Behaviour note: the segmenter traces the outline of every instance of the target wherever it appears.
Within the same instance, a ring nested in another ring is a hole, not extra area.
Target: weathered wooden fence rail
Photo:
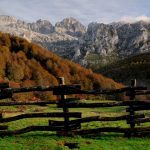
[[[67,135],[77,135],[92,134],[104,132],[116,132],[123,133],[127,136],[140,135],[150,134],[150,127],[136,127],[136,124],[150,122],[150,117],[148,117],[143,113],[136,113],[136,111],[146,110],[150,110],[150,101],[136,101],[135,98],[136,95],[145,95],[150,94],[150,91],[145,87],[136,87],[136,81],[132,80],[131,86],[119,89],[113,90],[100,90],[102,89],[94,90],[81,90],[81,85],[65,85],[64,78],[60,78],[60,86],[49,86],[43,87],[43,86],[23,88],[9,88],[9,84],[5,83],[0,85],[0,99],[11,98],[14,93],[18,93],[34,91],[53,91],[54,95],[60,96],[60,100],[54,101],[38,101],[34,102],[30,101],[24,102],[4,101],[4,100],[0,102],[0,107],[4,106],[27,105],[43,105],[56,104],[57,107],[62,109],[64,112],[57,112],[37,113],[33,113],[21,114],[16,116],[4,118],[2,113],[0,113],[0,124],[5,123],[27,118],[64,118],[63,122],[49,119],[47,126],[31,126],[21,129],[13,131],[9,131],[7,125],[0,125],[0,135],[4,136],[5,135],[11,135],[20,134],[32,131],[57,131],[58,134]],[[75,98],[67,98],[66,95],[75,94],[96,94],[94,95],[103,94],[109,95],[113,94],[122,93],[126,91],[126,95],[131,99],[127,101],[106,102],[92,103],[88,103],[82,102]],[[98,115],[89,117],[82,117],[82,112],[70,112],[69,109],[72,108],[94,108],[115,107],[119,107],[121,106],[125,106],[125,110],[127,114],[119,116],[107,117],[102,117]],[[125,122],[131,126],[127,128],[115,127],[104,127],[93,129],[82,129],[82,123],[89,123],[95,121],[120,121],[122,120],[127,121]]]

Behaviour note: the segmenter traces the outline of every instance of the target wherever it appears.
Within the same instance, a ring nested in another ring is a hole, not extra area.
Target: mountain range
[[[40,19],[33,23],[28,23],[10,16],[0,16],[0,31],[6,32],[15,35],[25,38],[29,41],[31,41],[39,44],[62,57],[72,60],[86,67],[96,68],[128,57],[134,55],[142,53],[149,52],[150,50],[150,22],[139,21],[134,23],[120,22],[115,22],[110,24],[96,23],[90,23],[87,28],[78,21],[72,17],[63,19],[62,21],[58,22],[54,25],[49,21]]]
[[[65,58],[67,58],[72,59],[76,48],[76,45],[80,45],[77,43],[79,42],[79,38],[85,33],[86,29],[82,24],[73,18],[67,18],[60,22],[57,22],[54,27],[49,21],[45,20],[39,20],[34,23],[27,23],[24,21],[19,20],[14,17],[8,16],[0,16],[0,31],[6,32],[11,34],[25,38],[29,41],[31,41],[35,43],[37,43],[61,56]]]

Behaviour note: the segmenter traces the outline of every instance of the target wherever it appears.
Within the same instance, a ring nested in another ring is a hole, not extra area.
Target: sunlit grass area
[[[142,138],[125,138],[123,134],[111,133],[103,133],[95,135],[88,135],[71,137],[67,137],[57,136],[56,132],[46,131],[43,132],[39,131],[31,132],[20,135],[3,137],[0,138],[0,149],[5,150],[39,150],[57,150],[70,149],[66,146],[66,143],[77,143],[79,148],[77,149],[86,150],[107,150],[111,149],[116,150],[133,150],[135,149],[146,150],[150,149],[149,137]],[[62,112],[62,108],[56,108],[56,105],[50,105],[46,106],[29,106],[1,107],[1,112],[3,112],[3,117],[7,117],[14,116],[24,113],[51,112]],[[126,114],[126,107],[114,107],[110,108],[73,108],[68,110],[71,112],[82,112],[82,117],[93,116],[105,116],[103,117],[120,116]],[[7,123],[2,123],[9,126],[9,130],[14,130],[23,128],[28,126],[37,125],[48,125],[48,120],[61,120],[57,118],[34,118],[30,119],[24,119]],[[128,127],[129,125],[124,121],[116,121],[112,122],[100,122],[82,123],[82,129],[89,129],[101,127]],[[141,126],[147,126],[150,124],[148,123],[144,124],[141,124]],[[144,113],[148,115],[150,113],[146,111]]]

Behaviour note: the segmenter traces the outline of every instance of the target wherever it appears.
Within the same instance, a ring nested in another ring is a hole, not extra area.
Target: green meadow
[[[0,150],[66,150],[70,148],[65,144],[70,143],[77,143],[78,149],[85,150],[138,150],[136,149],[143,150],[149,150],[150,148],[149,137],[145,137],[137,138],[134,137],[130,138],[126,138],[123,134],[111,133],[100,133],[96,135],[89,135],[69,137],[57,136],[56,132],[46,131],[43,132],[39,131],[34,131],[36,132],[31,132],[19,135],[0,137]],[[58,108],[52,104],[47,106],[29,106],[1,107],[1,112],[3,112],[3,117],[8,117],[13,116],[24,113],[43,112],[62,112],[62,109]],[[126,114],[125,107],[114,107],[112,108],[91,108],[93,109],[88,108],[84,109],[78,108],[70,109],[70,112],[82,112],[82,117],[91,116],[97,116],[95,115],[104,116],[118,116]],[[3,125],[9,125],[9,130],[14,130],[23,128],[28,126],[35,125],[48,125],[48,120],[57,120],[57,118],[36,118],[34,119],[24,119],[7,123],[3,123]],[[125,121],[117,121],[113,122],[96,122],[86,123],[82,124],[82,129],[86,129],[111,126],[114,127],[128,127]],[[149,124],[142,124],[139,126],[145,126]],[[149,116],[149,112],[144,112],[148,114]]]

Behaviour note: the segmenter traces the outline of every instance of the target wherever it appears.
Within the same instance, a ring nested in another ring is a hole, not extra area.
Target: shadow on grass
[[[94,134],[85,135],[81,136],[77,135],[73,136],[64,136],[56,135],[56,133],[50,133],[46,132],[48,133],[41,132],[43,133],[35,132],[37,133],[29,132],[31,133],[26,133],[22,135],[16,135],[16,137],[25,138],[48,138],[57,140],[58,139],[62,139],[66,138],[70,139],[74,138],[72,139],[81,139],[79,138],[88,139],[95,139],[93,140],[108,139],[123,138],[127,139],[130,137],[125,137],[124,134],[120,133],[101,133],[96,135]],[[131,137],[132,138],[150,138],[150,135],[148,135],[141,137],[137,136],[133,137],[135,136]]]

